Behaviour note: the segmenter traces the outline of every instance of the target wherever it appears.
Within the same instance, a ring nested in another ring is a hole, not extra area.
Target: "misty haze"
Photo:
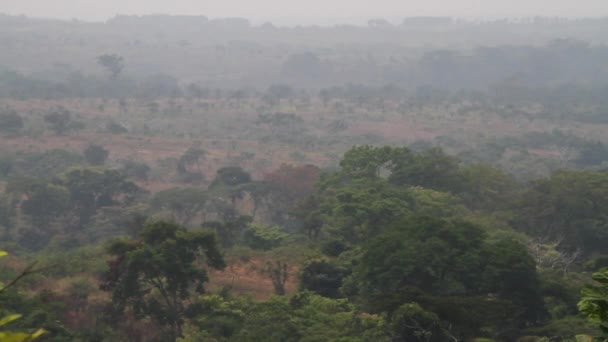
[[[176,1],[0,0],[0,342],[56,341],[99,342],[491,342],[608,341],[608,2],[595,0],[317,1]]]

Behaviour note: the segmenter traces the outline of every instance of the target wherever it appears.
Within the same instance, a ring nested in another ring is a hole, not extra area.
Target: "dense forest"
[[[607,19],[538,18],[494,21],[469,21],[446,18],[408,18],[398,25],[377,18],[367,26],[301,27],[254,26],[246,20],[179,16],[119,16],[103,23],[35,19],[0,15],[0,260],[0,341],[180,341],[432,342],[455,341],[608,341],[608,64]]]

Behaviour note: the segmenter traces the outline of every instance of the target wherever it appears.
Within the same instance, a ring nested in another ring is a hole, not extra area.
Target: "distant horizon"
[[[267,23],[282,26],[324,26],[345,25],[366,26],[370,20],[383,19],[394,25],[400,25],[405,19],[412,18],[450,18],[456,20],[475,22],[509,20],[515,21],[538,18],[551,19],[579,20],[584,19],[608,19],[608,15],[582,16],[560,16],[538,15],[514,16],[461,16],[439,15],[417,15],[393,17],[387,16],[373,16],[367,17],[363,16],[347,17],[291,17],[287,16],[271,17],[224,16],[215,16],[200,14],[147,13],[143,14],[127,13],[119,13],[103,18],[96,19],[92,18],[64,17],[42,16],[29,15],[24,13],[9,13],[0,11],[0,15],[5,15],[13,17],[24,17],[30,19],[66,21],[71,21],[75,20],[87,23],[103,23],[122,16],[131,17],[147,17],[158,16],[181,17],[204,17],[210,20],[227,19],[232,19],[236,18],[248,20],[253,25],[261,25]]]
[[[578,18],[595,18],[608,16],[608,2],[604,0],[511,0],[452,0],[448,2],[444,0],[426,0],[422,2],[411,0],[376,0],[372,3],[368,0],[310,0],[306,1],[286,0],[258,0],[254,2],[241,0],[224,0],[220,1],[206,0],[106,0],[0,0],[0,11],[12,15],[23,15],[33,18],[41,18],[70,20],[74,19],[91,22],[103,22],[117,15],[152,15],[158,13],[170,15],[202,15],[212,18],[222,18],[235,17],[248,19],[255,24],[270,21],[279,25],[314,25],[365,24],[369,19],[384,18],[391,21],[409,17],[442,17],[487,19],[545,17]]]

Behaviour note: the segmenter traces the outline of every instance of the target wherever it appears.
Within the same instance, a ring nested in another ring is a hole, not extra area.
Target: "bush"
[[[99,166],[104,164],[109,155],[109,151],[103,147],[95,144],[90,144],[84,151],[84,155],[88,163],[92,165]]]
[[[345,277],[349,275],[350,271],[345,268],[335,264],[326,259],[313,259],[306,263],[302,268],[300,274],[300,287],[304,290],[308,290],[325,297],[336,298],[340,296],[339,289],[342,285],[342,282]]]
[[[8,134],[14,134],[19,132],[23,129],[24,125],[23,119],[21,117],[15,110],[8,108],[0,109],[0,132]]]
[[[281,231],[280,227],[276,226],[250,225],[248,229],[245,230],[243,239],[245,244],[246,245],[253,249],[264,250],[269,250],[279,246],[284,239],[289,235]]]

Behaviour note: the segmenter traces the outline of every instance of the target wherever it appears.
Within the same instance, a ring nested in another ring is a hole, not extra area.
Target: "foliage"
[[[253,224],[250,224],[248,228],[244,232],[243,239],[244,244],[254,249],[265,250],[269,250],[279,246],[289,235],[283,232],[279,226],[269,226]]]
[[[393,340],[410,341],[444,341],[454,339],[446,330],[442,328],[439,317],[434,313],[426,311],[415,303],[409,303],[401,306],[392,314],[390,325],[390,329]]]
[[[4,235],[8,246],[42,250],[36,255],[60,266],[27,282],[33,292],[44,286],[59,286],[59,290],[31,302],[31,306],[11,305],[7,313],[28,312],[14,328],[45,327],[54,339],[83,340],[170,340],[249,341],[431,341],[491,339],[503,341],[550,336],[571,339],[575,333],[588,333],[589,329],[576,315],[576,290],[586,279],[578,264],[596,256],[595,265],[602,265],[604,171],[563,171],[529,184],[519,184],[503,171],[485,164],[464,164],[438,149],[415,150],[403,147],[376,147],[364,145],[352,148],[345,155],[338,170],[324,172],[313,166],[284,165],[255,182],[242,167],[220,167],[214,181],[207,187],[168,188],[148,197],[127,176],[143,179],[133,165],[125,165],[121,171],[82,166],[82,157],[65,150],[10,155],[6,189],[0,209]],[[194,147],[165,168],[169,176],[176,168],[185,174],[202,174],[199,164],[206,152]],[[253,302],[238,281],[242,271],[265,277],[266,289],[251,291],[256,299],[273,291],[282,298]],[[227,247],[232,255],[231,270],[218,274],[218,284],[207,285],[210,269],[225,267],[216,245]],[[108,243],[107,251],[113,257],[105,266],[100,249],[86,243],[117,235],[133,237]],[[112,294],[111,303],[91,285],[91,276],[102,275],[102,288]],[[238,199],[253,199],[253,217],[241,215]],[[298,270],[299,294],[290,294],[293,270]],[[145,221],[170,214],[177,223]],[[193,226],[199,218],[205,231],[188,230],[180,225]],[[529,235],[512,232],[510,223]],[[216,292],[202,296],[205,286]],[[155,180],[164,177],[155,171]]]
[[[504,310],[513,305],[518,308],[519,313],[510,312],[511,319],[517,319],[521,324],[540,321],[544,312],[537,279],[534,261],[528,254],[524,246],[512,240],[487,241],[483,230],[468,222],[457,220],[444,220],[426,217],[415,217],[398,222],[387,231],[369,242],[345,288],[353,284],[358,288],[359,295],[366,299],[367,303],[378,310],[395,310],[403,301],[416,300],[427,310],[437,306],[445,298],[461,298],[492,295],[509,304],[501,304]],[[451,310],[464,306],[461,302],[459,305],[449,304],[445,306],[448,310],[438,310],[441,318],[453,323],[459,315],[450,314]],[[472,302],[483,306],[483,301],[476,299]]]
[[[201,213],[204,208],[208,198],[207,192],[194,188],[173,188],[158,192],[151,201],[152,208],[155,210],[168,210],[175,215],[176,222],[187,226],[197,215]]]
[[[146,163],[138,161],[132,160],[124,160],[121,171],[127,176],[136,180],[141,181],[148,182],[151,169]]]
[[[276,295],[282,296],[286,294],[285,284],[289,277],[289,267],[287,263],[279,260],[273,262],[269,261],[266,263],[266,267],[263,269],[263,273],[267,275],[271,279],[274,289]]]
[[[469,293],[479,287],[480,279],[478,279],[482,261],[482,243],[485,235],[481,229],[467,222],[453,222],[425,217],[420,217],[398,223],[389,231],[370,241],[356,271],[362,291],[369,294],[394,292],[401,286],[408,285],[417,287],[436,294]],[[386,263],[387,259],[393,262]]]
[[[21,209],[23,213],[29,217],[34,225],[40,227],[51,222],[55,219],[68,212],[70,206],[69,202],[70,198],[69,190],[64,186],[33,179],[25,178],[19,179],[12,179],[8,187],[9,192],[26,195],[26,199],[21,202]]]
[[[58,107],[48,112],[44,117],[45,122],[47,123],[50,129],[54,131],[58,135],[63,135],[71,130],[75,130],[83,128],[83,124],[81,122],[72,120],[72,113],[67,109],[63,107]]]
[[[549,178],[536,181],[522,196],[517,224],[518,228],[531,235],[550,239],[558,243],[560,249],[568,251],[582,250],[586,255],[597,251],[601,252],[608,241],[608,230],[605,226],[605,213],[608,206],[608,173],[595,171],[558,171]]]
[[[581,313],[592,323],[598,326],[601,332],[603,337],[599,337],[597,341],[608,341],[608,272],[605,268],[593,274],[592,278],[598,285],[585,285],[581,291],[581,298],[578,304],[578,307]]]
[[[223,222],[215,221],[207,221],[202,224],[203,228],[214,231],[223,247],[231,247],[236,243],[240,242],[244,231],[248,228],[252,221],[252,217],[248,216],[240,216],[235,219],[229,220]]]
[[[46,333],[46,331],[42,329],[39,329],[33,333],[17,332],[13,332],[2,330],[0,330],[0,341],[13,342],[27,342],[32,341],[37,339]],[[7,316],[0,318],[0,329],[4,329],[4,326],[16,320],[20,319],[23,316],[19,314],[12,314]],[[4,292],[8,288],[4,284],[0,283],[0,293]],[[0,250],[0,257],[8,256],[8,253]]]
[[[461,189],[458,194],[469,208],[488,210],[495,210],[503,208],[508,208],[515,198],[515,192],[518,187],[514,179],[500,169],[481,163],[474,164],[465,166],[460,169]]]
[[[68,190],[73,208],[78,218],[78,227],[83,227],[84,224],[88,222],[98,209],[107,206],[115,205],[119,203],[126,204],[133,200],[136,195],[140,192],[140,188],[132,182],[126,179],[126,177],[117,170],[105,170],[90,168],[72,169],[62,176],[62,182]]]
[[[94,166],[100,166],[104,164],[109,155],[109,151],[99,145],[91,144],[84,150],[84,156],[88,163]]]
[[[216,177],[211,186],[212,187],[218,185],[234,186],[242,184],[251,182],[251,175],[240,167],[222,167],[217,172]]]
[[[185,329],[184,334],[184,338],[177,340],[180,342],[194,342],[204,340],[221,340],[232,337],[237,333],[246,319],[245,310],[251,303],[243,299],[235,299],[225,298],[219,295],[213,294],[209,294],[197,298],[193,309],[190,314],[194,317],[190,326]]]
[[[212,268],[220,269],[225,266],[224,261],[216,246],[215,236],[210,232],[188,231],[179,225],[160,221],[162,222],[147,223],[138,240],[116,240],[108,246],[108,252],[115,257],[109,263],[110,269],[106,275],[103,284],[103,289],[112,292],[112,301],[118,311],[123,312],[127,307],[131,308],[138,318],[151,318],[162,328],[166,339],[173,341],[181,335],[185,315],[190,306],[186,301],[193,296],[193,292],[204,293],[204,283],[208,281],[208,271],[201,265],[205,264]]]
[[[405,184],[416,185],[431,189],[446,191],[457,192],[459,185],[459,161],[455,158],[446,154],[444,151],[438,148],[432,148],[411,156],[409,154],[401,155],[391,160],[393,164],[390,179],[392,184]]]
[[[194,180],[198,177],[202,180],[202,176],[200,170],[200,163],[206,154],[206,151],[198,148],[189,148],[179,159],[177,168],[178,174],[186,180]],[[196,171],[192,171],[189,169],[192,165],[196,165],[197,169]]]
[[[342,285],[343,280],[350,274],[350,270],[326,259],[314,259],[306,262],[302,267],[300,271],[300,289],[313,292],[324,297],[333,298],[337,298],[341,296],[339,290]]]
[[[337,300],[325,298],[305,292],[301,292],[289,298],[283,297],[274,297],[270,301],[254,304],[245,311],[247,319],[239,332],[232,340],[237,341],[304,341],[308,342],[335,341],[360,342],[365,341],[389,341],[380,329],[381,319],[358,313],[354,307],[345,300]]]
[[[52,149],[42,152],[20,153],[7,160],[11,164],[5,165],[5,176],[21,178],[19,177],[49,178],[60,174],[68,169],[82,164],[83,158],[80,154],[69,150],[59,149]]]

